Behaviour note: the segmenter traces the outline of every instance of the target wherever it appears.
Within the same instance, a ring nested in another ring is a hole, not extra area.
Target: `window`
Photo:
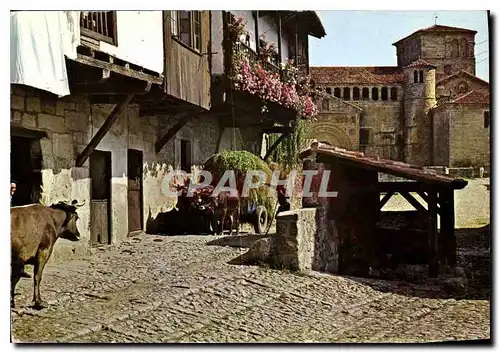
[[[381,98],[383,101],[387,101],[388,99],[388,88],[386,87],[382,87],[381,92]]]
[[[337,87],[337,88],[334,89],[334,96],[338,98],[342,97],[341,96],[341,89]]]
[[[455,58],[459,56],[459,46],[458,41],[457,39],[453,39],[450,46],[451,51],[450,54],[451,57]]]
[[[329,101],[328,99],[324,99],[322,102],[322,110],[329,110]]]
[[[444,73],[447,75],[451,75],[451,66],[450,64],[446,64],[445,66],[444,64]]]
[[[360,128],[360,145],[364,145],[365,146],[369,144],[370,136],[370,130],[367,128]]]
[[[180,142],[180,156],[181,170],[186,171],[184,172],[190,173],[191,171],[191,141],[182,139]]]
[[[418,83],[418,72],[416,71],[414,71],[414,83]]]
[[[201,11],[171,11],[171,29],[172,35],[188,46],[198,51],[201,51]]]
[[[375,101],[379,100],[378,99],[378,88],[374,87],[373,89],[372,87],[372,99]]]
[[[358,87],[354,87],[353,90],[353,100],[360,100],[360,89]]]
[[[369,100],[369,88],[365,87],[362,90],[362,96],[363,100]]]
[[[489,128],[490,124],[490,122],[489,111],[484,111],[484,128]]]
[[[423,72],[421,69],[419,72],[419,82],[422,83],[424,82],[424,77]]]
[[[460,56],[466,58],[468,55],[468,44],[467,39],[464,38],[460,40]]]
[[[116,46],[117,44],[117,40],[116,11],[82,11],[81,13],[80,20],[81,34],[90,38],[109,43]]]
[[[331,94],[332,92],[331,88],[329,86],[327,89],[326,87],[326,92],[327,94]]]
[[[396,87],[392,87],[390,91],[391,99],[393,101],[397,101],[398,97],[398,92]]]
[[[349,87],[345,87],[343,93],[343,99],[346,100],[350,100],[350,89]]]

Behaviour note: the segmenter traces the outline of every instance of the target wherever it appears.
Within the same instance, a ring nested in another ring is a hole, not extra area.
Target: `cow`
[[[224,191],[216,195],[212,195],[208,196],[207,193],[202,193],[199,199],[200,205],[198,208],[206,212],[207,216],[211,218],[212,230],[215,234],[222,234],[226,222],[229,223],[229,235],[232,235],[233,224],[237,235],[239,231],[240,209],[241,205],[239,196],[232,196],[229,191]],[[217,223],[221,223],[218,226]]]
[[[40,310],[48,305],[40,297],[40,286],[43,270],[52,252],[54,244],[60,237],[72,241],[79,241],[80,235],[77,225],[78,215],[76,209],[84,205],[85,201],[79,204],[75,199],[71,202],[61,202],[47,206],[35,204],[11,208],[11,307],[15,308],[15,288],[20,278],[22,270],[25,264],[34,265],[34,281],[33,308]]]

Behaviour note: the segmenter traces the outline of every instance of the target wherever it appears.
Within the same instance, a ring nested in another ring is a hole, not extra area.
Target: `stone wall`
[[[85,96],[71,96],[60,99],[50,94],[24,86],[12,86],[11,99],[11,125],[46,132],[48,138],[41,139],[39,146],[42,162],[42,190],[39,201],[48,205],[61,200],[75,199],[86,200],[86,205],[79,210],[80,220],[79,227],[82,238],[80,242],[74,243],[64,240],[58,241],[53,254],[53,261],[81,256],[88,250],[90,239],[90,212],[91,186],[89,166],[89,160],[80,168],[75,167],[76,158],[103,124],[114,105],[91,104]],[[214,153],[218,132],[218,125],[215,117],[193,118],[159,153],[155,152],[155,141],[176,122],[172,117],[139,116],[139,106],[129,105],[118,118],[114,125],[98,145],[97,150],[111,152],[112,177],[111,182],[111,243],[117,243],[128,237],[127,162],[127,149],[135,149],[143,152],[143,218],[145,227],[162,212],[166,212],[174,206],[176,199],[163,195],[164,177],[168,171],[178,166],[180,160],[179,151],[180,138],[193,138],[193,164],[200,164]]]
[[[436,73],[437,78],[448,76],[445,72],[444,65],[450,65],[452,74],[462,70],[475,75],[474,37],[474,34],[462,33],[427,33],[421,35],[422,49],[421,58],[437,66]],[[462,50],[462,40],[468,41],[466,50]],[[459,48],[453,48],[455,40]]]
[[[489,110],[489,105],[455,105],[443,108],[443,110],[452,109],[450,120],[450,167],[486,166],[490,166],[490,127],[484,128],[484,112]]]

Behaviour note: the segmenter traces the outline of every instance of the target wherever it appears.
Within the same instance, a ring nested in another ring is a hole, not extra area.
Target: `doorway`
[[[40,202],[42,181],[41,169],[42,167],[42,160],[40,144],[40,139],[32,137],[11,136],[11,152],[10,169],[11,179],[15,179],[17,186],[16,191],[12,198],[11,206],[21,206]]]
[[[128,182],[128,227],[129,233],[139,232],[143,230],[143,198],[142,191],[143,161],[143,155],[142,151],[130,149],[128,151],[128,164],[127,168]]]
[[[111,152],[99,151],[95,150],[90,157],[91,198],[91,203],[90,207],[91,215],[91,233],[90,240],[92,245],[110,244],[111,242],[111,190]]]

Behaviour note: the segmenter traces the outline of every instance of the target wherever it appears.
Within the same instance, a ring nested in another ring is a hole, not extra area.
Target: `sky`
[[[484,80],[489,81],[489,51],[487,15],[485,11],[368,11],[317,11],[325,29],[327,35],[320,40],[310,36],[310,66],[396,66],[396,48],[391,44],[419,29],[434,25],[435,21],[434,17],[437,13],[437,24],[472,29],[477,31],[475,39],[476,75]]]

